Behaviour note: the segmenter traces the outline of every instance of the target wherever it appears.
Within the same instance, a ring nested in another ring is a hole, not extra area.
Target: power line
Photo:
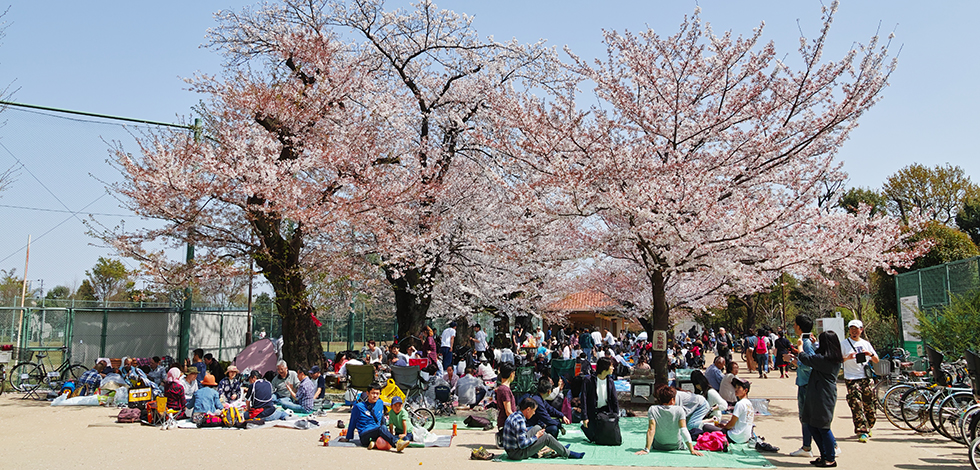
[[[102,114],[70,110],[12,102],[0,100],[0,105],[10,106],[56,112],[58,113],[71,114],[113,120],[153,125],[193,130],[196,128],[191,125],[185,125],[147,120],[136,119]]]
[[[46,235],[62,225],[73,218],[77,218],[77,214],[98,201],[107,194],[103,194],[88,204],[87,204],[78,211],[74,212],[69,216],[53,227],[34,239],[34,241],[40,240],[42,238]],[[26,244],[21,247],[9,255],[1,259],[0,258],[0,263],[2,263],[8,259],[19,253],[19,252],[27,248]]]
[[[18,209],[36,211],[44,212],[63,213],[73,213],[73,211],[67,210],[63,210],[31,207],[2,204],[0,204],[0,207]],[[89,212],[88,215],[100,216],[121,217],[137,217],[133,214],[127,214],[95,213]]]

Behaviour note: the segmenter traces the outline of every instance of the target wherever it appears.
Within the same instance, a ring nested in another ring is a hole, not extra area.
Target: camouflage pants
[[[862,434],[870,432],[876,422],[876,406],[872,380],[867,378],[856,380],[845,380],[847,393],[846,400],[851,410],[855,434]]]

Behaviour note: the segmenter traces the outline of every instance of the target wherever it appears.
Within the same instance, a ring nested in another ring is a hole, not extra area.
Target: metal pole
[[[185,295],[184,304],[181,314],[180,325],[180,334],[178,356],[178,360],[181,364],[187,359],[187,355],[190,347],[189,340],[190,319],[192,308],[192,300],[193,292],[189,283],[184,291]],[[189,269],[192,265],[194,256],[194,245],[188,241],[186,256],[186,262]],[[201,137],[201,122],[200,118],[194,118],[194,138],[195,142],[199,142]],[[188,236],[192,235],[189,232]]]
[[[106,353],[106,338],[107,334],[108,314],[108,310],[104,308],[103,311],[103,317],[101,330],[100,347],[100,357],[105,357]]]
[[[254,260],[250,255],[249,279],[248,292],[247,317],[246,345],[251,344],[253,336],[252,314],[253,306],[253,296]]]
[[[23,337],[24,324],[23,320],[24,314],[24,304],[26,292],[26,279],[29,260],[29,255],[31,240],[31,236],[30,234],[26,250],[25,262],[24,279],[22,285],[22,293],[20,301],[20,312],[19,317],[18,330],[20,337],[18,342],[21,348],[26,348],[27,343]]]

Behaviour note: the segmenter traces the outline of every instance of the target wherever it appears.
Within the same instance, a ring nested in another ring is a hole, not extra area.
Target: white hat
[[[861,320],[855,319],[851,320],[848,324],[848,328],[852,327],[863,328],[863,323]]]

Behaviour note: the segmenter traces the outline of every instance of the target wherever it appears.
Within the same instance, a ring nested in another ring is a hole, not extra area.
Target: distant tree
[[[859,209],[860,204],[865,204],[871,207],[871,216],[883,213],[887,210],[887,198],[881,193],[872,189],[860,188],[850,188],[841,197],[839,201],[839,206],[851,213],[857,213]]]
[[[93,301],[98,299],[95,294],[95,291],[91,283],[88,279],[84,279],[76,292],[74,293],[73,298],[77,300]]]
[[[917,163],[903,168],[886,180],[882,193],[887,199],[887,205],[892,214],[901,217],[907,224],[912,217],[922,216],[950,226],[967,199],[980,196],[980,189],[971,181],[962,168],[948,164],[930,168]]]
[[[126,292],[127,288],[131,287],[130,273],[120,260],[107,258],[103,257],[99,257],[96,264],[92,269],[85,272],[96,300],[121,300],[126,297]]]
[[[62,299],[66,299],[70,298],[72,293],[70,288],[66,286],[60,285],[49,290],[45,296],[45,299],[54,300]]]
[[[974,244],[980,246],[980,197],[971,197],[964,201],[963,207],[956,216],[956,225],[970,237]]]

